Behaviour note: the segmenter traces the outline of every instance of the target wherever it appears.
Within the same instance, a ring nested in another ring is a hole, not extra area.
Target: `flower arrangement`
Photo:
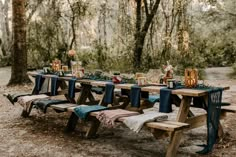
[[[164,73],[164,75],[162,75],[163,82],[166,84],[167,83],[167,79],[173,79],[174,67],[168,62],[170,61],[167,61],[167,65],[163,65]]]
[[[67,63],[69,68],[71,68],[71,62],[74,61],[75,61],[76,51],[72,49],[68,51],[67,54]]]
[[[76,51],[72,49],[70,50],[69,50],[67,54],[69,58],[73,58],[73,60],[76,54]]]

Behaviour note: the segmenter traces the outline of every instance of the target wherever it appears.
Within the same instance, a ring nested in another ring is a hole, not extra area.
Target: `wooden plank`
[[[105,85],[112,82],[106,81],[94,81],[90,83],[92,84],[91,85],[95,86],[99,86],[103,87],[107,86]]]
[[[229,112],[236,113],[236,106],[232,105],[228,106],[222,106],[221,109],[223,112]]]
[[[136,84],[117,84],[116,83],[115,88],[122,89],[132,89],[130,88]]]
[[[66,111],[70,112],[74,112],[74,109],[77,107],[70,107],[66,109],[68,110]]]
[[[180,95],[187,96],[192,96],[196,97],[203,96],[207,94],[207,91],[206,90],[202,90],[190,89],[175,89],[177,90],[172,90],[172,94]]]
[[[201,114],[203,115],[199,115],[192,117],[188,118],[185,122],[189,124],[190,124],[190,127],[186,130],[189,130],[195,128],[200,127],[204,125],[206,125],[207,115],[208,114]]]
[[[151,92],[155,92],[160,93],[160,89],[165,88],[167,87],[161,86],[146,86],[148,87],[143,87],[142,86],[141,91]]]
[[[62,111],[67,111],[68,108],[77,106],[77,104],[67,103],[65,104],[59,104],[51,105],[50,107],[54,109],[56,109]]]
[[[172,131],[179,130],[185,128],[186,128],[190,125],[189,124],[177,122],[163,121],[159,122],[149,122],[145,124],[147,127],[163,130],[168,131]]]
[[[190,89],[175,89],[177,90],[172,90],[172,94],[187,96],[191,96],[196,97],[203,96],[207,95],[208,92],[205,90]],[[231,89],[228,87],[230,86],[224,86],[220,87],[223,88],[225,90]]]

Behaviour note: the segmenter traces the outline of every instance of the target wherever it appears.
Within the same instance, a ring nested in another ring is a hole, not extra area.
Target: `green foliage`
[[[60,1],[43,1],[42,8],[39,6],[37,18],[29,21],[27,29],[27,39],[29,67],[41,67],[50,63],[55,58],[61,59],[64,64],[67,60],[66,53],[71,45],[72,33],[71,27],[72,17],[75,16],[76,40],[71,46],[78,52],[77,58],[81,61],[84,67],[90,69],[101,69],[107,71],[118,70],[122,72],[128,72],[132,71],[133,54],[135,25],[134,20],[135,14],[132,16],[130,10],[125,10],[127,5],[126,1],[122,2],[123,8],[121,5],[118,11],[113,9],[111,5],[107,4],[106,23],[102,23],[101,29],[104,28],[107,33],[106,36],[96,31],[96,20],[100,15],[98,11],[101,3],[98,1],[92,5],[88,5],[94,3],[81,0],[77,0],[71,1],[71,5],[68,5],[66,1]],[[173,67],[177,66],[177,73],[182,75],[185,68],[192,67],[200,69],[209,66],[232,66],[236,61],[236,47],[235,38],[236,34],[235,27],[235,19],[229,20],[228,16],[223,17],[212,9],[210,14],[206,13],[204,17],[201,12],[199,19],[195,16],[191,17],[192,22],[189,29],[189,52],[185,54],[177,51],[178,36],[175,25],[174,27],[170,42],[170,49],[168,52],[168,58]],[[147,71],[150,69],[157,69],[167,61],[161,58],[161,53],[164,47],[165,30],[164,30],[166,23],[162,13],[158,13],[150,28],[150,34],[146,36],[142,59],[141,71]],[[89,46],[90,50],[84,50],[80,48],[83,46]],[[99,42],[99,34],[102,41],[106,39],[106,44]],[[217,26],[217,31],[210,26]],[[186,19],[189,16],[186,12]],[[196,27],[200,24],[200,28]],[[204,26],[204,21],[207,22]],[[89,27],[84,29],[82,27]],[[87,39],[81,40],[85,37]],[[195,11],[193,15],[197,13]],[[223,12],[221,14],[227,14]],[[88,34],[87,36],[83,34]]]

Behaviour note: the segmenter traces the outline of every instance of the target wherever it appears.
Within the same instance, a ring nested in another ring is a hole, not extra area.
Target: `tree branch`
[[[148,7],[147,0],[144,0],[144,3],[146,16],[149,16],[149,12]]]
[[[160,0],[156,0],[156,1],[151,11],[151,12],[147,18],[144,25],[142,29],[142,34],[145,32],[147,32],[152,21],[152,20],[156,13],[159,5],[160,4]]]

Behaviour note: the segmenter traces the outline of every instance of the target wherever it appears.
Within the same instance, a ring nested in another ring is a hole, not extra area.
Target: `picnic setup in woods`
[[[236,0],[225,1],[221,0],[116,0],[0,0],[0,139],[0,157],[110,157],[186,157],[193,156],[226,157],[236,156],[236,123],[235,119],[236,107],[236,25]]]
[[[138,73],[128,76],[123,75],[118,71],[109,73],[98,70],[90,72],[83,68],[80,61],[70,61],[69,64],[64,64],[58,59],[54,59],[51,65],[35,71],[30,71],[26,74],[34,81],[34,87],[31,93],[9,93],[5,95],[12,104],[20,104],[23,108],[21,116],[25,118],[29,117],[32,110],[39,110],[46,114],[49,107],[59,113],[64,112],[68,112],[70,116],[64,131],[68,133],[75,131],[77,125],[90,124],[86,128],[85,137],[90,138],[96,137],[99,126],[104,126],[108,129],[122,124],[137,134],[143,129],[150,132],[156,139],[169,137],[170,139],[166,152],[166,157],[172,157],[176,156],[184,132],[199,127],[207,125],[207,134],[206,145],[202,146],[202,150],[198,151],[199,154],[206,154],[212,151],[216,142],[223,136],[224,132],[220,119],[226,118],[226,112],[235,112],[236,108],[225,102],[222,102],[222,93],[230,88],[227,86],[218,87],[206,85],[199,78],[198,70],[194,68],[185,69],[185,72],[181,79],[175,78],[174,71],[174,67],[168,62],[162,67],[163,73],[157,76],[158,82],[153,82],[142,73]],[[205,110],[205,114],[195,114],[193,109],[199,108]],[[64,95],[64,99],[54,99],[58,95]],[[175,110],[173,110],[172,106],[175,106]]]

